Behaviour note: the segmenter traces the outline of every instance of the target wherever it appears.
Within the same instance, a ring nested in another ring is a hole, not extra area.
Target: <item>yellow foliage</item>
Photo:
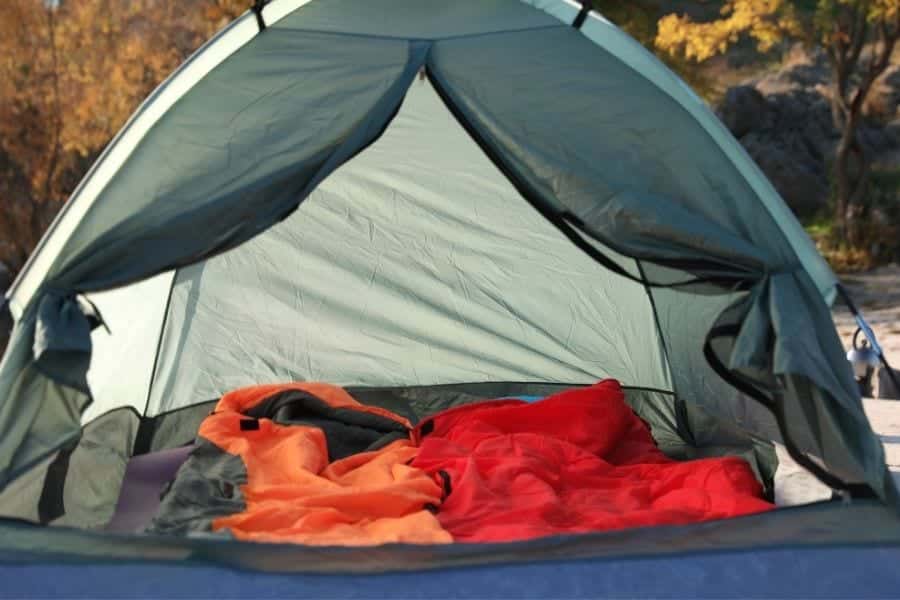
[[[900,16],[900,0],[873,0],[869,12],[869,16],[870,20],[896,21]]]
[[[3,60],[0,64],[0,142],[3,150],[25,168],[34,187],[43,189],[50,170],[58,167],[59,155],[72,152],[85,157],[97,152],[121,126],[143,97],[210,33],[207,27],[197,27],[180,3],[143,0],[116,2],[93,0],[67,0],[54,9],[39,0],[7,0],[4,17],[0,20]],[[66,190],[48,190],[53,197]]]
[[[787,34],[795,34],[799,27],[792,3],[787,0],[728,0],[721,10],[721,18],[710,22],[695,22],[689,16],[673,14],[663,17],[658,24],[658,31],[655,43],[658,48],[672,55],[681,55],[694,61],[701,62],[724,52],[743,35],[747,34],[756,40],[759,49],[764,52],[770,49]]]
[[[813,35],[827,45],[836,42],[847,42],[847,15],[857,11],[869,19],[869,23],[900,27],[900,0],[818,0],[813,3],[788,0],[726,0],[719,19],[706,22],[697,22],[687,16],[674,14],[663,17],[659,22],[655,44],[658,49],[673,56],[682,56],[690,60],[701,62],[724,52],[743,36],[748,36],[756,41],[760,51],[767,51],[784,38]],[[807,6],[806,13],[814,14],[816,18],[804,20],[800,18],[799,4]]]
[[[108,0],[5,0],[0,25],[0,259],[15,270],[30,250],[50,216],[73,189],[85,170],[147,94],[210,35],[248,7],[251,0],[195,0],[188,2],[149,0],[112,1]]]

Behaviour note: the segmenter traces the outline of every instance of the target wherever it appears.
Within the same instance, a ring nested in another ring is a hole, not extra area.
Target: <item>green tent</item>
[[[667,453],[682,459],[735,453],[748,459],[770,490],[776,465],[773,441],[825,483],[896,535],[898,498],[881,445],[865,418],[855,382],[829,314],[837,280],[770,183],[700,99],[640,45],[598,15],[569,0],[274,0],[236,20],[191,57],[145,101],[81,183],[7,295],[16,325],[0,370],[0,516],[42,524],[101,530],[112,518],[129,458],[189,443],[215,398],[242,385],[295,380],[327,381],[345,386],[362,399],[417,418],[454,404],[511,394],[544,394],[614,376]],[[78,532],[3,522],[0,546],[103,556],[164,552],[136,535],[78,543]],[[774,536],[787,520],[777,512],[753,521]]]

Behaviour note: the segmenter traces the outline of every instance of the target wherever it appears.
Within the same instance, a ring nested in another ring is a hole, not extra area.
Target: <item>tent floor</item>
[[[595,597],[714,598],[780,597],[836,597],[875,598],[895,596],[900,586],[899,547],[776,549],[625,559],[583,560],[444,569],[427,573],[397,573],[349,576],[320,574],[262,574],[205,565],[108,564],[0,566],[0,575],[4,582],[0,597],[120,598],[169,597],[215,598],[247,597],[258,598],[402,597],[407,598]]]
[[[518,543],[492,544],[456,544],[428,547],[400,544],[371,547],[313,547],[285,544],[258,544],[211,537],[165,537],[95,532],[62,527],[42,527],[20,521],[0,520],[0,565],[76,564],[103,563],[116,566],[149,561],[168,562],[184,566],[185,562],[276,572],[365,574],[553,561],[570,561],[605,559],[620,561],[628,558],[651,557],[656,560],[696,553],[717,555],[729,552],[758,552],[790,548],[808,550],[841,547],[900,547],[900,516],[878,502],[861,500],[848,503],[837,501],[781,509],[767,513],[692,525],[639,528],[591,534],[542,538]]]

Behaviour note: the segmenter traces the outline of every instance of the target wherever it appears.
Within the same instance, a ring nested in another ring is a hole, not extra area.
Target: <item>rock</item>
[[[892,65],[873,85],[863,109],[865,116],[887,122],[900,117],[900,65]]]
[[[829,186],[826,162],[835,145],[837,133],[832,124],[829,105],[819,94],[795,87],[787,88],[785,92],[766,96],[754,86],[739,86],[729,90],[719,108],[720,117],[762,169],[791,208],[802,217],[811,217],[824,208],[828,198]]]
[[[827,58],[821,50],[810,51],[798,45],[791,49],[779,70],[728,90],[717,109],[720,119],[740,141],[770,179],[788,204],[801,218],[812,217],[826,209],[830,193],[828,166],[833,159],[840,136],[833,122],[829,94],[831,73]],[[860,127],[860,138],[872,157],[900,150],[900,115],[895,114],[894,124],[887,126],[871,121]],[[880,81],[877,105],[885,112],[897,111],[900,104],[900,64]]]
[[[763,133],[753,132],[740,140],[750,155],[760,167],[795,213],[802,217],[811,217],[821,210],[827,200],[829,191],[827,177],[823,172],[821,162],[810,157],[808,151],[797,152],[792,147],[792,140],[775,141]]]
[[[894,152],[900,149],[900,132],[895,127],[889,126],[883,127],[867,124],[861,126],[859,130],[860,139],[869,152],[870,159],[874,159],[881,155]]]
[[[820,86],[827,86],[830,81],[830,70],[825,53],[819,50],[809,51],[799,45],[795,45],[785,59],[782,68],[772,73],[767,74],[755,82],[755,87],[766,97],[776,94],[788,93],[794,91],[813,90]]]
[[[718,111],[720,118],[736,138],[740,138],[750,132],[762,129],[767,127],[768,111],[768,105],[765,98],[754,86],[744,85],[731,88],[727,91]]]

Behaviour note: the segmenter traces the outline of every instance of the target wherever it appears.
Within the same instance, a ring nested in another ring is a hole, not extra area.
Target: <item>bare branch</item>
[[[53,138],[50,157],[43,187],[43,198],[38,198],[39,203],[52,201],[51,190],[59,159],[62,129],[62,106],[60,92],[59,77],[60,79],[58,52],[56,38],[55,7],[48,5],[45,9],[46,13],[52,64],[51,78],[53,86],[54,99],[53,130]],[[43,228],[38,217],[39,211],[33,210],[31,221],[32,230],[40,234]]]
[[[858,88],[851,104],[851,110],[860,110],[875,81],[885,72],[890,65],[890,61],[898,40],[897,32],[892,31],[885,20],[881,20],[878,25],[879,41],[873,49],[873,55],[869,63],[868,68]]]
[[[853,65],[857,65],[868,36],[868,22],[864,11],[858,11],[856,23],[853,29],[853,47],[848,61]]]

